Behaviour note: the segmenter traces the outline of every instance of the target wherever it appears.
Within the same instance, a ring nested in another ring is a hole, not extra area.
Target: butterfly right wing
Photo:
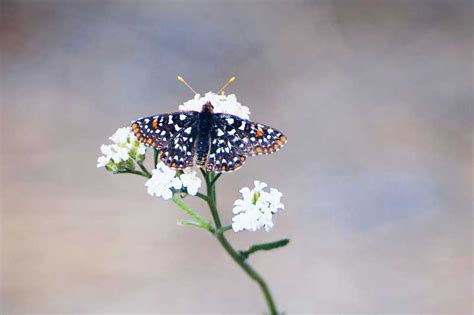
[[[287,139],[280,131],[265,125],[240,118],[234,115],[217,113],[214,116],[214,124],[211,133],[211,145],[209,157],[206,166],[210,171],[225,172],[232,171],[242,166],[245,161],[247,156],[266,154],[270,154],[276,152],[286,143]]]

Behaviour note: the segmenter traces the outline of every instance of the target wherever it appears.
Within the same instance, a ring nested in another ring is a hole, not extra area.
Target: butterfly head
[[[214,108],[214,107],[209,101],[205,103],[202,107],[202,111],[204,112],[208,112],[212,113]]]

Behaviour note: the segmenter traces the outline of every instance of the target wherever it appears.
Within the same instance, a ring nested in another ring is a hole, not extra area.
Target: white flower
[[[138,140],[132,132],[130,127],[119,128],[109,139],[114,143],[107,145],[102,145],[100,149],[103,155],[98,158],[97,163],[97,168],[107,166],[110,162],[114,162],[108,166],[113,166],[117,169],[123,168],[125,165],[113,165],[128,161],[132,158],[139,161],[144,159],[144,156],[146,152],[146,146]]]
[[[272,217],[274,213],[281,209],[284,209],[284,205],[280,201],[282,194],[277,189],[271,188],[269,192],[263,190],[267,187],[267,184],[259,181],[254,181],[254,187],[251,191],[248,187],[241,188],[242,199],[235,200],[233,211],[235,215],[232,220],[232,227],[235,232],[243,230],[255,231],[263,227],[264,227],[267,232],[273,227]]]
[[[176,171],[170,168],[160,161],[157,165],[156,169],[152,170],[152,177],[144,184],[147,188],[148,193],[153,196],[161,197],[166,200],[172,198],[173,194],[172,188],[177,189],[181,189],[182,183],[178,177],[176,177]]]
[[[117,147],[119,146],[113,145],[102,145],[100,149],[103,155],[105,156],[100,156],[97,161],[97,168],[102,167],[106,165],[111,161],[115,163],[120,163],[121,161],[125,161],[129,159],[130,158],[128,152],[127,148]]]
[[[201,185],[201,179],[197,177],[197,173],[191,168],[186,168],[180,176],[181,173],[167,166],[163,162],[159,161],[157,165],[156,169],[152,171],[152,177],[145,183],[148,193],[153,196],[161,197],[166,200],[172,198],[173,194],[173,189],[178,190],[185,187],[189,195],[196,195]]]
[[[112,141],[117,144],[121,144],[122,145],[127,144],[127,142],[131,134],[131,128],[129,127],[125,127],[121,128],[118,128],[116,132],[110,137],[108,138]]]
[[[179,110],[184,111],[201,111],[202,107],[205,103],[210,102],[214,107],[214,113],[225,113],[235,115],[241,118],[245,119],[249,119],[250,112],[249,108],[240,104],[234,94],[226,95],[219,95],[212,92],[208,92],[203,96],[196,94],[193,99],[190,100],[179,106]]]
[[[181,181],[183,186],[186,187],[188,194],[192,195],[196,195],[201,185],[201,179],[197,176],[197,172],[195,171],[191,168],[186,168],[188,169],[185,169],[183,174],[179,177]]]
[[[147,147],[142,143],[138,141],[138,138],[136,141],[138,142],[137,153],[139,155],[145,155]],[[136,138],[135,135],[131,135],[134,137]]]

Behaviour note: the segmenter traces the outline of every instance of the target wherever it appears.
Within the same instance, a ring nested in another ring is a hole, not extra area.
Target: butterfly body
[[[221,172],[227,172],[232,171],[242,166],[248,156],[274,153],[285,144],[286,138],[281,132],[271,127],[244,119],[234,115],[219,113],[214,113],[212,104],[208,102],[202,106],[202,111],[184,111],[141,118],[132,123],[132,129],[137,138],[144,143],[159,150],[161,161],[171,168],[182,169],[196,165],[205,168],[210,171]]]
[[[195,150],[196,150],[196,165],[201,166],[205,166],[209,152],[210,138],[211,127],[213,123],[213,118],[212,107],[207,106],[203,106],[203,110],[199,114],[197,132],[197,138]]]

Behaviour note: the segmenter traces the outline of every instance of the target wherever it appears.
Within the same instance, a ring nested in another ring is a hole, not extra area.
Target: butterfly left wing
[[[199,113],[194,111],[184,111],[180,112],[177,112],[152,116],[141,118],[133,121],[131,126],[133,132],[140,142],[157,149],[162,150],[170,144],[172,139],[177,133],[183,129],[185,130],[196,122]]]
[[[166,148],[160,151],[160,160],[164,163],[169,167],[176,169],[181,169],[188,168],[193,166],[194,162],[195,141],[197,137],[197,124],[198,123],[194,122],[186,126],[173,135],[169,143]]]
[[[230,114],[217,114],[214,114],[214,123],[211,132],[211,147],[209,157],[206,166],[210,171],[225,172],[232,171],[242,166],[248,156],[274,153],[280,149],[287,141],[285,136],[279,131],[263,124],[252,122]]]
[[[179,169],[193,166],[193,155],[196,125],[199,112],[191,111],[184,111],[172,113],[152,116],[141,118],[133,122],[131,126],[132,130],[139,141],[158,150],[160,155],[160,160],[164,162],[167,166]]]

